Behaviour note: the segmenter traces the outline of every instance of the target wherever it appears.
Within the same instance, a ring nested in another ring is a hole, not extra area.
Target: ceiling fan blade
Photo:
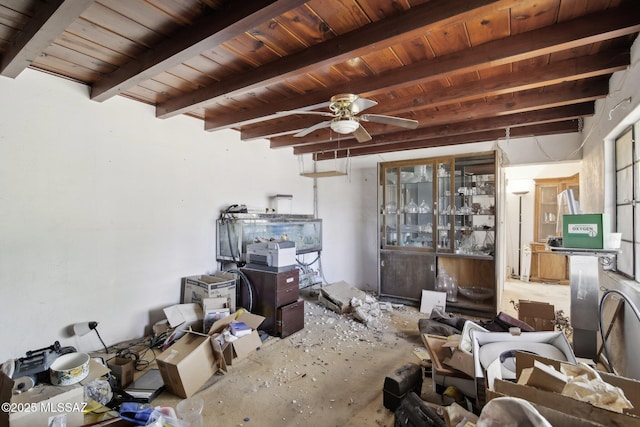
[[[326,112],[311,111],[303,110],[290,110],[286,111],[280,111],[275,114],[279,116],[295,115],[299,114],[302,115],[319,115],[324,116],[331,117],[335,116],[332,113]]]
[[[294,137],[302,137],[307,135],[319,129],[327,128],[331,126],[331,121],[325,121],[316,124],[299,132],[294,135]]]
[[[414,129],[418,127],[418,121],[414,120],[390,116],[375,114],[366,114],[359,117],[361,120],[365,121],[391,125],[410,129]]]
[[[353,134],[357,141],[361,143],[369,141],[373,138],[371,136],[362,125],[361,123],[358,128],[353,132]]]
[[[369,99],[357,97],[356,100],[351,103],[351,105],[350,109],[352,113],[353,114],[357,114],[360,112],[377,105],[378,103],[375,101]]]

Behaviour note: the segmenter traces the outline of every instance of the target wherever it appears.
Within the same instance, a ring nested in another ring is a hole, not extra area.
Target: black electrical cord
[[[250,312],[252,312],[253,308],[253,288],[251,283],[247,276],[240,270],[238,269],[231,269],[224,272],[226,272],[238,274],[244,283],[247,289],[249,301],[248,302],[248,307],[244,307]]]
[[[97,324],[95,328],[93,328],[97,335],[104,348],[106,354],[109,354],[109,352],[106,345],[100,335],[97,329]]]
[[[156,355],[154,347],[158,345],[158,337],[150,337],[129,343],[125,346],[117,349],[115,357],[129,359],[133,360],[137,371],[141,371],[145,369],[156,360]],[[146,355],[150,350],[153,356],[148,360],[146,359]]]
[[[298,264],[304,267],[308,267],[312,265],[317,262],[320,258],[320,254],[318,252],[318,256],[312,261],[308,263],[305,263],[301,261],[296,257],[296,260]]]

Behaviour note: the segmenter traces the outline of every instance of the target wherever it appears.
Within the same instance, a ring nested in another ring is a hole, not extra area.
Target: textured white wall
[[[633,123],[640,121],[640,38],[635,41],[631,51],[631,64],[626,70],[615,73],[610,80],[608,98],[596,102],[596,115],[585,120],[583,164],[581,174],[581,205],[584,212],[607,212],[615,219],[615,186],[612,180],[606,181],[605,177],[614,174],[612,157],[610,152],[614,139]],[[640,342],[630,337],[637,337],[640,331],[640,325],[631,310],[625,310],[625,339],[623,348],[617,346],[611,350],[618,355],[616,370],[622,375],[637,379],[640,378],[640,363],[637,356],[640,351]],[[640,308],[640,288],[637,282],[629,280],[613,272],[600,270],[600,285],[607,289],[616,289],[624,293],[636,306]]]
[[[163,317],[162,308],[180,301],[180,277],[215,271],[215,221],[221,209],[234,202],[259,207],[268,207],[270,194],[293,194],[293,212],[313,214],[312,180],[299,176],[298,163],[290,150],[270,150],[266,141],[240,142],[235,131],[206,133],[201,121],[182,116],[162,121],[154,117],[154,108],[119,97],[101,104],[89,100],[84,86],[27,69],[15,80],[0,78],[0,256],[0,361],[24,355],[27,350],[48,346],[57,340],[85,351],[101,347],[94,333],[81,338],[69,337],[68,325],[90,319],[100,322],[99,331],[107,344],[141,336],[149,325]]]

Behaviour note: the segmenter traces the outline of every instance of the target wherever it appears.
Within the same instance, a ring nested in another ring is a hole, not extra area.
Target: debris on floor
[[[321,288],[318,297],[318,303],[339,314],[351,314],[353,318],[366,325],[367,327],[378,330],[383,327],[381,320],[383,313],[388,313],[393,311],[393,305],[389,302],[380,302],[373,296],[359,289],[353,287],[346,282],[340,281]]]

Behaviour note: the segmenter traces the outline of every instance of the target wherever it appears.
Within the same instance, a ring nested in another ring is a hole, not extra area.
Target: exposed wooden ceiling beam
[[[501,130],[488,131],[471,134],[455,135],[440,139],[430,140],[422,140],[392,145],[372,146],[350,149],[343,149],[332,152],[319,153],[313,154],[314,161],[331,160],[337,158],[354,157],[358,156],[369,155],[428,148],[451,145],[490,141],[497,141],[505,137],[505,132]],[[577,120],[566,121],[520,127],[511,130],[510,135],[511,138],[519,138],[531,136],[537,136],[576,132],[579,130]]]
[[[74,22],[95,0],[53,0],[45,2],[39,2],[34,14],[25,28],[21,31],[2,57],[0,65],[0,74],[7,77],[15,78],[56,39],[60,36],[69,25]]]
[[[294,8],[304,4],[307,0],[245,0],[232,2],[229,7],[216,13],[203,16],[193,26],[185,27],[177,33],[159,43],[136,59],[129,62],[93,85],[90,97],[96,101],[104,101],[129,89],[208,50],[233,38],[264,22],[274,18]]]
[[[468,0],[464,2],[452,2],[448,0],[432,0],[386,19],[378,21],[343,35],[312,46],[298,53],[287,56],[265,65],[254,71],[236,76],[169,100],[157,106],[156,113],[157,117],[165,118],[174,116],[215,102],[222,97],[226,98],[277,82],[292,76],[310,72],[318,68],[374,52],[408,39],[415,38],[434,25],[441,26],[449,24],[454,20],[462,20],[508,8],[519,2],[514,0]]]
[[[638,4],[633,4],[520,34],[503,39],[493,41],[455,53],[405,66],[401,69],[379,74],[376,78],[365,78],[342,85],[332,87],[330,91],[338,93],[346,92],[355,93],[365,96],[384,86],[387,91],[412,81],[416,84],[437,80],[451,74],[469,72],[553,53],[634,33],[640,31],[640,16]],[[253,108],[245,112],[235,112],[224,115],[205,113],[205,130],[211,131],[228,128],[233,128],[277,117],[272,106],[266,105],[259,108]],[[301,96],[279,104],[278,109],[283,110],[298,109],[326,102],[332,94],[321,91]]]
[[[489,97],[571,81],[606,75],[622,70],[630,63],[630,57],[628,52],[608,52],[604,54],[574,58],[558,62],[534,69],[528,69],[498,76],[434,90],[423,96],[412,97],[408,103],[404,97],[385,103],[384,107],[386,115],[395,115],[411,111],[432,108],[452,103],[465,102],[484,97]],[[318,117],[308,117],[290,116],[285,120],[266,122],[241,129],[241,139],[245,141],[260,138],[273,138],[295,133],[318,122]],[[368,112],[376,112],[374,108]]]
[[[452,135],[458,135],[473,134],[500,129],[504,133],[506,128],[514,129],[520,127],[571,120],[590,115],[595,111],[592,103],[583,103],[577,105],[552,108],[531,112],[526,112],[503,116],[428,127],[420,129],[420,131],[406,131],[377,136],[370,143],[359,143],[353,139],[294,147],[294,154],[306,154],[318,152],[333,152],[340,149],[348,149],[363,148],[369,145],[379,146],[383,145],[446,138]]]

